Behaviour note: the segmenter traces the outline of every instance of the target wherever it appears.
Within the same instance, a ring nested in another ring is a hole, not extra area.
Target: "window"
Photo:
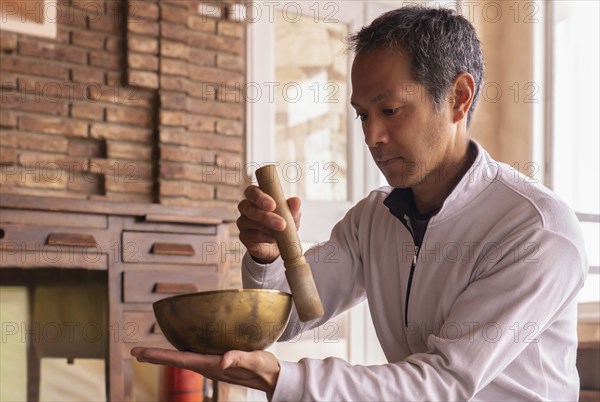
[[[20,33],[37,36],[52,38],[56,38],[56,27],[58,7],[55,0],[14,0],[12,1],[0,0],[0,29]]]
[[[555,1],[549,3],[549,39],[548,43],[550,70],[549,86],[551,90],[550,114],[547,122],[551,128],[548,130],[547,167],[546,183],[574,209],[581,223],[586,243],[590,270],[586,284],[579,296],[579,302],[600,301],[600,192],[599,135],[600,129],[598,117],[599,104],[599,63],[600,35],[598,21],[600,7],[598,2],[588,1]]]
[[[348,33],[358,30],[369,19],[387,10],[386,6],[360,1],[347,2],[254,2],[249,24],[247,101],[248,105],[248,173],[268,162],[277,163],[286,196],[299,196],[302,200],[302,224],[299,234],[305,249],[316,243],[327,239],[334,224],[343,217],[349,208],[379,184],[379,173],[364,143],[360,122],[356,120],[349,102],[351,55],[346,54],[343,40]],[[287,344],[278,344],[275,351],[281,359],[294,361],[304,357],[322,358],[329,356],[340,357],[358,364],[381,363],[385,361],[371,323],[366,304],[362,305]]]

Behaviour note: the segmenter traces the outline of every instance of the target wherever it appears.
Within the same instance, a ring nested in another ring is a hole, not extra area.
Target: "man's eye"
[[[367,114],[363,113],[357,113],[356,116],[356,118],[361,120],[362,121],[366,121],[367,117]]]
[[[393,115],[400,109],[398,108],[389,108],[387,109],[383,109],[383,114],[386,115]]]

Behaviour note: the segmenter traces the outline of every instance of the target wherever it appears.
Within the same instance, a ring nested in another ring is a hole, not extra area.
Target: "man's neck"
[[[441,208],[445,200],[471,166],[475,159],[475,153],[471,152],[471,146],[469,141],[459,156],[451,161],[439,166],[437,170],[430,172],[422,182],[412,187],[412,192],[416,209],[419,214],[428,214]]]

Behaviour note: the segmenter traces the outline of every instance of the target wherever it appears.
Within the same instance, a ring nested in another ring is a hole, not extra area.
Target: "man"
[[[378,189],[354,206],[332,231],[330,241],[306,252],[324,306],[325,315],[303,327],[294,311],[283,339],[291,339],[302,327],[313,328],[367,298],[377,335],[389,363],[381,366],[352,366],[340,359],[304,359],[297,363],[279,361],[268,352],[229,352],[222,357],[136,348],[132,352],[139,360],[183,366],[213,378],[267,391],[272,400],[380,400],[577,400],[579,383],[575,364],[576,346],[576,295],[584,282],[587,268],[581,233],[573,212],[546,189],[491,159],[485,150],[466,136],[482,81],[483,63],[479,42],[469,21],[446,10],[411,7],[387,12],[350,39],[356,55],[352,69],[352,105],[361,119],[366,144],[391,187]],[[255,186],[249,186],[239,207],[240,238],[249,251],[243,261],[244,286],[288,290],[281,262],[272,233],[285,227],[284,221],[273,213],[274,201]],[[318,259],[319,248],[335,246],[337,263],[326,263]],[[298,226],[300,221],[300,201],[294,197],[288,201]]]

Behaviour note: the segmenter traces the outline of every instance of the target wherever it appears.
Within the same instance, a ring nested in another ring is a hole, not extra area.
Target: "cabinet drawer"
[[[181,264],[218,264],[220,257],[220,248],[216,236],[206,235],[141,232],[124,231],[123,234],[122,251],[123,261],[129,263],[158,263]]]
[[[123,301],[127,303],[152,303],[160,299],[178,294],[189,293],[200,291],[214,290],[218,288],[218,276],[214,270],[205,270],[209,272],[204,272],[197,270],[185,269],[187,270],[153,271],[134,271],[124,272],[123,277]]]
[[[166,348],[173,348],[164,336],[157,323],[153,312],[145,311],[125,312],[119,330],[122,332],[120,338],[124,345],[123,352],[123,357],[127,358],[130,357],[130,350],[134,347],[138,346]]]

